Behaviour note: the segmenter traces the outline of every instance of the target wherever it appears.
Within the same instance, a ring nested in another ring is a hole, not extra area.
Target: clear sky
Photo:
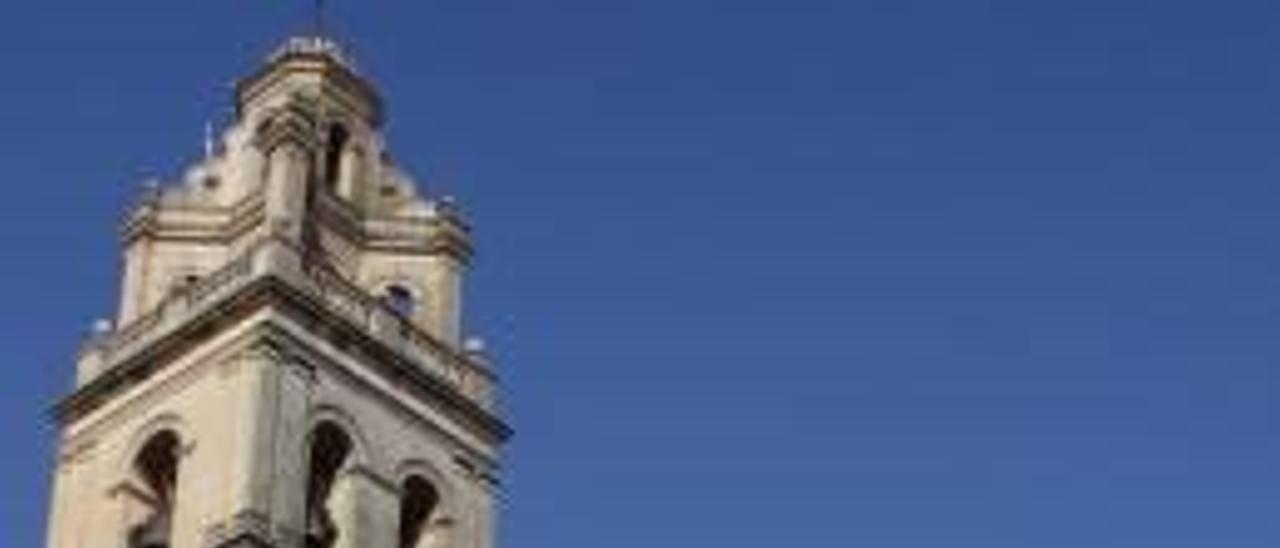
[[[398,156],[436,192],[456,194],[475,222],[481,252],[472,277],[469,323],[497,346],[517,435],[506,474],[504,548],[1139,548],[1274,548],[1280,545],[1277,344],[1280,285],[1280,71],[1280,9],[1271,1],[1003,0],[454,0],[334,1],[334,18],[390,101],[390,134]],[[199,152],[203,124],[225,113],[228,84],[302,21],[303,1],[7,0],[0,12],[1,233],[5,236],[0,392],[3,546],[38,546],[42,541],[52,436],[44,411],[70,384],[75,344],[94,318],[113,313],[118,280],[115,224],[144,177],[175,173]]]

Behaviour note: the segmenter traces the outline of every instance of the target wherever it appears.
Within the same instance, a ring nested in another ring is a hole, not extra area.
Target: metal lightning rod
[[[314,12],[313,16],[314,32],[317,38],[325,37],[324,10],[324,0],[314,0]]]

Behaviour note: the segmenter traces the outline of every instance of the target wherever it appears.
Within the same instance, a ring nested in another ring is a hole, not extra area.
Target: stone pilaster
[[[368,548],[397,546],[399,502],[397,490],[369,469],[354,467],[345,472],[334,487],[334,514],[343,532],[334,548]]]
[[[268,176],[266,182],[266,215],[269,228],[273,233],[281,234],[292,241],[300,241],[305,205],[305,197],[309,163],[309,152],[298,143],[292,140],[287,140],[278,144],[268,155]]]
[[[227,441],[235,448],[230,465],[235,469],[231,476],[236,480],[231,497],[236,516],[266,516],[270,514],[272,477],[270,467],[263,464],[272,462],[274,446],[274,425],[263,419],[274,412],[276,370],[283,366],[287,357],[269,344],[261,342],[235,357],[235,385],[237,405],[231,410],[234,423],[235,438]]]
[[[308,100],[302,97],[290,98],[290,104],[276,112],[258,129],[254,139],[255,145],[266,159],[266,177],[264,181],[265,214],[269,232],[286,235],[292,241],[300,241],[306,206],[307,186],[313,174],[314,153],[318,148],[316,127]]]
[[[241,396],[235,409],[230,410],[236,426],[229,465],[235,468],[232,501],[235,514],[206,532],[206,544],[211,547],[234,546],[294,546],[300,541],[305,525],[306,448],[307,424],[315,378],[311,367],[269,339],[258,342],[238,357],[236,387]]]
[[[307,449],[308,421],[315,375],[311,367],[294,356],[287,356],[282,366],[274,368],[271,409],[259,419],[273,425],[270,462],[261,464],[269,467],[272,481],[270,515],[273,533],[284,542],[301,538],[306,526],[306,515]]]

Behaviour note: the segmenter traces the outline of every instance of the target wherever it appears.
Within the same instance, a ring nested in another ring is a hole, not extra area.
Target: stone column
[[[365,468],[354,467],[342,473],[333,487],[331,498],[331,509],[333,517],[338,523],[340,534],[334,548],[397,548],[398,534],[399,500],[397,491],[384,480]]]
[[[430,259],[430,277],[427,281],[427,301],[418,313],[419,321],[425,323],[427,331],[444,341],[457,346],[461,343],[461,308],[462,287],[465,265],[453,256],[447,255],[437,255]]]
[[[310,170],[307,148],[293,139],[284,139],[277,142],[268,152],[268,175],[265,186],[265,204],[267,223],[271,231],[283,235],[291,241],[300,241],[306,198],[307,177]]]
[[[496,526],[495,522],[496,500],[499,495],[498,486],[487,479],[476,477],[472,486],[468,491],[471,502],[470,510],[473,515],[472,528],[472,548],[494,548],[496,544]]]
[[[419,321],[424,322],[429,332],[447,343],[457,346],[461,343],[461,321],[463,282],[472,251],[467,227],[454,205],[444,204],[439,206],[439,220],[430,242],[433,252],[429,259],[426,275],[427,304],[424,311],[419,315]]]
[[[290,546],[300,541],[306,527],[306,487],[308,470],[307,439],[308,418],[315,379],[313,370],[295,357],[288,355],[281,367],[274,368],[273,420],[268,421],[273,425],[271,468],[272,482],[271,524],[273,532],[278,540]]]
[[[270,514],[272,481],[270,464],[273,456],[273,426],[271,422],[275,413],[275,369],[282,366],[283,356],[267,344],[259,344],[237,357],[234,365],[235,379],[236,405],[231,411],[233,415],[235,438],[227,441],[233,447],[231,476],[235,481],[231,491],[233,518],[240,528],[249,527],[252,521],[264,522]]]
[[[339,169],[337,191],[338,195],[352,203],[356,203],[359,183],[363,170],[363,155],[357,146],[349,145],[343,150]]]
[[[236,394],[234,408],[227,410],[234,425],[234,436],[224,441],[234,482],[230,487],[230,515],[206,532],[205,546],[220,548],[299,547],[304,524],[306,471],[305,441],[307,436],[306,429],[314,375],[306,365],[269,340],[261,340],[235,358],[233,386]]]
[[[77,484],[76,477],[77,468],[73,459],[65,450],[60,449],[53,472],[53,486],[50,507],[50,516],[47,523],[46,547],[51,548],[61,548],[72,545],[73,533],[68,522],[71,514],[69,506]]]
[[[147,500],[145,490],[129,482],[125,482],[112,489],[110,496],[117,513],[117,533],[111,537],[100,541],[104,547],[128,548],[128,538],[131,531],[136,527],[143,525],[151,516],[155,510]],[[171,516],[171,519],[176,526],[176,516]]]
[[[126,325],[139,316],[146,291],[145,285],[147,276],[147,259],[151,254],[151,243],[148,237],[140,236],[126,243],[124,251],[124,264],[120,296],[120,308],[116,319],[117,325]]]

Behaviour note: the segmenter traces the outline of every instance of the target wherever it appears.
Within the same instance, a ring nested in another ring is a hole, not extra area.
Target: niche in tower
[[[153,435],[134,458],[133,467],[137,486],[144,490],[144,500],[149,507],[145,518],[128,532],[128,548],[167,548],[171,547],[172,523],[179,461],[180,439],[174,432],[166,430]]]
[[[306,497],[307,509],[306,548],[332,548],[341,533],[339,525],[333,518],[332,508],[334,485],[351,455],[352,443],[347,434],[339,427],[333,423],[323,422],[313,432],[310,444],[310,461]]]

